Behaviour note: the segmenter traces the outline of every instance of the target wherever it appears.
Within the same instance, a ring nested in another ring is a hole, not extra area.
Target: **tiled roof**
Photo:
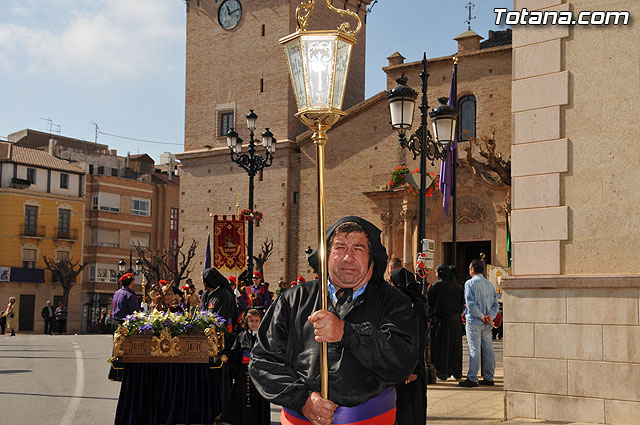
[[[6,142],[0,142],[0,162],[6,162],[62,171],[79,174],[84,174],[84,170],[74,165],[67,161],[52,156],[46,151],[37,149],[33,149],[15,145],[11,146],[11,157],[9,157],[9,146],[13,144]]]
[[[503,31],[489,31],[489,37],[487,40],[480,42],[480,49],[484,49],[496,47],[504,46],[512,44],[512,33],[511,28]]]

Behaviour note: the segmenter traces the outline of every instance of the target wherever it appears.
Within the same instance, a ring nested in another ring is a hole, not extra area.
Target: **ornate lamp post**
[[[137,276],[141,272],[142,262],[139,258],[133,264],[132,255],[132,250],[130,250],[129,266],[127,271],[127,264],[123,258],[118,263],[118,268],[120,275],[127,273],[132,273]],[[135,270],[132,268],[135,264]]]
[[[454,141],[457,116],[457,112],[454,107],[447,105],[447,98],[439,98],[440,104],[429,113],[432,120],[435,139],[428,128],[426,115],[429,107],[427,99],[427,84],[428,78],[426,52],[422,59],[421,86],[421,103],[419,107],[421,114],[420,124],[416,131],[407,138],[405,133],[412,128],[414,109],[418,93],[407,85],[408,79],[403,75],[397,79],[398,86],[387,93],[390,110],[392,128],[398,131],[400,146],[411,151],[414,158],[420,157],[419,219],[418,224],[418,252],[422,251],[422,242],[425,238],[426,204],[426,162],[428,158],[433,166],[436,160],[444,160]],[[430,343],[430,332],[427,332],[427,378],[429,383],[435,383],[435,368],[431,362]],[[426,279],[422,279],[423,293]]]
[[[328,303],[325,214],[325,189],[324,185],[325,157],[324,149],[327,141],[327,132],[344,113],[342,109],[352,48],[356,41],[356,36],[361,28],[361,21],[357,14],[351,11],[338,9],[332,6],[330,0],[325,0],[327,7],[342,16],[348,15],[357,21],[357,28],[351,32],[349,23],[342,23],[337,30],[307,31],[308,20],[315,6],[315,0],[310,0],[299,5],[296,12],[298,30],[280,40],[287,56],[293,88],[298,108],[297,117],[314,132],[312,138],[316,146],[316,163],[318,194],[317,201],[318,227],[318,252],[321,293],[321,308],[327,311]],[[328,398],[328,343],[321,343],[321,393],[324,398]]]
[[[273,157],[276,141],[268,127],[262,134],[262,143],[266,150],[265,155],[258,154],[254,137],[254,132],[256,128],[256,122],[258,117],[252,109],[246,116],[247,127],[250,132],[248,151],[246,154],[241,154],[242,146],[242,140],[232,127],[227,134],[227,143],[229,148],[232,161],[245,170],[249,176],[249,210],[253,211],[254,201],[254,178],[257,173],[263,169],[272,165]],[[253,220],[248,220],[248,243],[247,266],[248,277],[250,280],[253,273]]]

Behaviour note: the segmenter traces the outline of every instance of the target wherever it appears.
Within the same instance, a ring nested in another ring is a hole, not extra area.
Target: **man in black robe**
[[[462,378],[462,339],[463,329],[461,318],[464,302],[464,291],[457,283],[451,269],[443,264],[436,268],[437,281],[432,284],[428,292],[429,312],[434,321],[431,330],[431,350],[432,360],[436,369],[438,379],[445,380],[452,376],[456,379]]]
[[[297,423],[323,425],[357,422],[364,424],[376,420],[381,424],[395,424],[395,385],[406,380],[414,369],[419,357],[417,324],[413,317],[410,303],[407,297],[384,281],[387,258],[386,251],[380,241],[380,230],[367,221],[358,217],[350,216],[341,218],[329,228],[327,236],[329,281],[329,312],[320,310],[319,282],[314,280],[287,290],[267,312],[258,331],[258,341],[252,352],[250,375],[256,387],[263,397],[284,407],[280,417],[283,424]],[[320,396],[320,342],[328,342],[329,384],[329,401]]]
[[[420,286],[416,281],[414,275],[402,266],[402,261],[398,258],[393,258],[389,264],[390,278],[391,284],[402,291],[411,301],[414,317],[418,324],[419,334],[419,348],[420,358],[414,370],[407,380],[396,386],[397,396],[397,408],[396,423],[404,425],[424,425],[426,421],[427,379],[425,361],[426,333],[427,326],[426,299],[422,294]]]
[[[216,268],[207,268],[202,273],[202,277],[205,287],[205,291],[202,296],[201,306],[201,310],[208,310],[219,315],[226,320],[227,331],[231,333],[237,310],[234,294],[228,281]]]

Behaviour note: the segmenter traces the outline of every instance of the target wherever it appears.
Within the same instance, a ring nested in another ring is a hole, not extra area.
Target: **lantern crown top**
[[[452,106],[448,105],[449,97],[439,97],[438,100],[441,103],[428,114],[432,119],[436,118],[436,119],[442,116],[453,116],[457,115],[456,109]]]
[[[391,90],[386,93],[388,99],[405,98],[409,98],[415,100],[419,94],[414,89],[407,85],[408,81],[408,77],[403,73],[400,77],[396,78],[397,86]]]
[[[359,18],[358,14],[347,9],[339,9],[333,6],[330,0],[324,0],[328,8],[344,17],[345,15],[349,15],[357,21],[357,26],[355,30],[351,30],[351,24],[347,22],[343,22],[338,28],[337,30],[345,33],[354,38],[360,32],[362,25],[361,19]],[[308,0],[307,2],[303,2],[297,7],[296,12],[297,26],[299,31],[303,32],[307,30],[309,18],[313,11],[315,4],[315,0]]]

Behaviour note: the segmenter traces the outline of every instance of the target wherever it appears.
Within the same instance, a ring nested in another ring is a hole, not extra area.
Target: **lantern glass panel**
[[[433,121],[433,127],[435,135],[436,140],[441,144],[445,145],[449,143],[454,139],[455,133],[456,119],[450,118],[441,118]]]
[[[334,72],[335,59],[334,54],[334,37],[328,36],[308,36],[303,38],[303,42],[305,54],[307,76],[309,84],[309,107],[316,109],[327,109],[331,106],[330,103],[332,80]]]
[[[409,129],[412,127],[415,101],[409,98],[400,98],[389,103],[392,127],[397,130]]]
[[[302,51],[298,37],[285,45],[294,91],[299,111],[307,108],[307,101],[305,87]]]
[[[337,47],[335,78],[333,93],[333,98],[332,107],[336,109],[342,109],[350,60],[352,45],[343,40],[338,40]]]

